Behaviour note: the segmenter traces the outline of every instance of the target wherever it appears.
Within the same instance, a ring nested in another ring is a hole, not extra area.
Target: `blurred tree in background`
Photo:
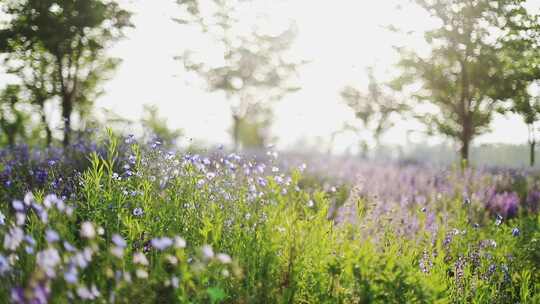
[[[221,63],[213,65],[206,61],[195,59],[197,51],[189,50],[179,57],[187,69],[195,72],[205,80],[210,91],[224,91],[231,104],[233,126],[232,135],[235,148],[244,147],[260,147],[267,142],[272,117],[269,104],[280,99],[287,94],[300,89],[294,83],[294,77],[301,62],[295,61],[287,57],[287,53],[296,35],[296,27],[291,23],[277,30],[265,28],[262,24],[241,24],[240,15],[254,12],[245,11],[254,1],[217,0],[204,2],[189,0],[178,0],[183,15],[175,21],[184,24],[194,26],[202,33],[210,36],[216,41],[218,49],[223,49],[223,59]],[[259,16],[258,21],[269,16]]]
[[[535,165],[536,127],[535,123],[540,119],[540,97],[531,95],[531,88],[540,85],[540,51],[540,27],[539,16],[530,14],[525,8],[515,10],[508,16],[505,28],[508,32],[502,41],[504,47],[505,63],[504,67],[513,77],[513,83],[520,83],[521,90],[516,92],[512,99],[512,103],[509,110],[520,115],[527,126],[528,133],[529,155],[529,163],[531,167]]]
[[[41,126],[45,132],[45,142],[48,147],[52,142],[52,131],[49,124],[45,108],[47,101],[54,95],[56,90],[55,83],[48,82],[48,76],[52,71],[53,66],[43,54],[37,54],[22,53],[12,56],[8,56],[5,61],[8,73],[16,75],[20,81],[19,89],[26,93],[24,101],[36,107],[36,111],[40,118]],[[36,56],[34,60],[32,56]]]
[[[524,121],[527,125],[528,135],[528,143],[530,148],[529,157],[530,161],[529,161],[531,168],[535,163],[535,157],[536,135],[536,127],[535,123],[540,119],[540,97],[532,97],[527,94],[521,98],[516,98],[513,106],[512,111],[521,115]]]
[[[74,110],[85,116],[96,97],[101,93],[100,85],[118,65],[119,59],[108,57],[105,52],[109,46],[123,36],[124,30],[130,26],[130,13],[120,8],[116,2],[96,0],[29,0],[4,2],[1,7],[7,16],[7,23],[0,30],[0,52],[7,55],[6,63],[9,72],[20,77],[23,84],[22,89],[29,91],[32,103],[36,104],[40,109],[43,124],[48,126],[46,116],[43,110],[46,101],[56,98],[60,101],[62,118],[64,122],[64,132],[63,145],[69,145],[72,126],[72,114]],[[47,131],[47,142],[51,141],[51,133]]]
[[[28,117],[24,110],[20,109],[21,103],[21,88],[17,85],[9,85],[0,92],[0,127],[4,136],[1,139],[11,147],[15,145],[17,138],[26,139],[26,133]]]
[[[141,123],[143,127],[144,137],[148,140],[157,141],[170,147],[174,145],[179,137],[183,134],[182,130],[178,129],[171,129],[168,127],[166,118],[160,116],[159,113],[158,107],[154,105],[144,105],[142,118],[141,119]]]
[[[340,93],[347,106],[353,111],[356,118],[362,124],[359,126],[352,124],[345,124],[344,131],[351,131],[359,136],[364,131],[370,132],[377,147],[380,145],[381,136],[393,126],[394,122],[391,118],[392,115],[401,113],[408,109],[408,106],[394,96],[385,91],[384,85],[378,82],[374,75],[373,67],[367,69],[369,82],[366,94],[353,86],[346,86]],[[368,147],[368,143],[364,140],[361,145],[363,155],[366,156]]]
[[[440,27],[425,33],[425,39],[431,48],[430,55],[423,56],[416,52],[404,49],[400,50],[402,58],[400,64],[403,73],[394,82],[394,88],[402,89],[407,85],[421,83],[421,88],[412,94],[419,100],[429,102],[438,108],[438,113],[429,113],[422,116],[422,120],[436,132],[458,140],[461,144],[460,153],[462,160],[468,161],[471,140],[487,131],[493,114],[502,101],[509,100],[526,89],[527,83],[518,78],[513,71],[513,65],[505,55],[506,44],[504,39],[521,39],[517,37],[508,37],[507,21],[527,12],[523,7],[524,1],[519,0],[511,1],[483,0],[468,1],[456,0],[416,0],[415,2],[439,22]]]

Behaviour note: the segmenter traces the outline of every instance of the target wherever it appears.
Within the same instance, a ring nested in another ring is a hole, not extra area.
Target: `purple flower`
[[[518,195],[514,192],[504,192],[493,195],[487,203],[487,207],[491,212],[499,214],[503,218],[508,218],[516,216],[518,211],[518,208],[520,200]]]
[[[118,234],[114,234],[112,237],[112,242],[117,246],[121,248],[125,248],[127,244],[125,240]]]
[[[59,234],[55,231],[51,229],[48,229],[45,234],[47,235],[45,236],[48,243],[52,243],[60,240]]]
[[[45,250],[38,252],[36,258],[36,262],[45,273],[50,277],[55,277],[55,273],[54,269],[61,261],[60,255],[57,250],[53,248],[50,248]]]
[[[159,238],[156,238],[151,240],[151,246],[159,250],[164,250],[171,246],[173,244],[173,240],[167,237],[163,237]]]
[[[133,214],[134,216],[139,217],[143,215],[144,213],[143,209],[139,207],[137,207],[133,209]]]
[[[130,136],[129,134],[125,140],[126,145],[127,144],[131,144],[135,142],[135,136],[132,134],[130,134]]]
[[[4,256],[0,254],[0,276],[1,276],[6,272],[10,270],[10,266],[8,261]]]
[[[24,211],[24,206],[22,201],[18,200],[14,200],[12,203],[13,208],[17,211]]]
[[[520,231],[519,228],[516,227],[512,229],[512,234],[515,238],[516,237],[520,235]]]
[[[540,199],[540,191],[537,190],[533,190],[529,192],[526,199],[526,205],[528,209],[532,212],[537,212],[540,206],[539,207]]]

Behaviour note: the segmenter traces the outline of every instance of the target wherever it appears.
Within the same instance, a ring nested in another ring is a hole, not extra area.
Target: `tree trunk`
[[[239,145],[240,127],[240,123],[241,117],[240,119],[239,115],[233,114],[233,137],[234,151],[238,151],[239,149]]]
[[[534,167],[535,161],[535,148],[536,140],[535,142],[534,140],[529,142],[530,146],[530,166],[533,167]]]
[[[52,142],[52,132],[47,122],[46,116],[43,107],[41,110],[41,120],[43,125],[45,129],[46,135],[46,144],[49,148]]]
[[[15,145],[15,134],[11,132],[9,132],[5,135],[7,135],[8,142],[8,146],[11,148],[13,148]]]
[[[64,121],[64,134],[63,143],[64,147],[68,146],[70,142],[71,128],[71,120],[72,106],[71,99],[67,96],[63,96],[62,105],[62,117]]]
[[[470,144],[471,140],[470,137],[467,136],[463,136],[461,140],[461,146],[460,150],[461,164],[463,167],[467,167],[469,164],[469,156]]]

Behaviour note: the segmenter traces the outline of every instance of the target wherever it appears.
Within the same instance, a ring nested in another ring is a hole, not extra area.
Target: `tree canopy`
[[[396,88],[401,89],[405,86],[417,83],[422,85],[412,94],[417,100],[435,105],[439,112],[425,115],[422,120],[439,133],[458,140],[461,144],[460,154],[463,160],[468,160],[470,143],[474,138],[488,130],[493,114],[501,103],[521,94],[527,88],[527,83],[514,70],[515,63],[505,51],[509,43],[520,41],[522,37],[512,36],[508,28],[510,20],[517,23],[526,11],[522,6],[524,1],[507,1],[485,0],[466,1],[416,0],[415,2],[424,9],[434,18],[439,21],[440,26],[425,33],[425,40],[431,48],[429,55],[423,56],[414,51],[400,49],[402,58],[399,64],[403,73],[393,83]]]
[[[8,72],[18,75],[22,80],[24,87],[34,94],[36,104],[42,104],[46,100],[57,97],[61,101],[62,115],[64,122],[64,145],[68,144],[70,140],[72,111],[77,107],[93,101],[99,92],[99,85],[118,64],[120,60],[108,57],[105,51],[115,41],[122,37],[125,29],[130,26],[130,13],[119,6],[116,2],[97,0],[30,0],[17,2],[6,2],[1,6],[7,17],[7,22],[0,30],[0,52],[7,55]]]
[[[222,60],[220,64],[214,65],[194,58],[198,50],[188,50],[180,58],[187,69],[195,72],[205,80],[209,91],[224,91],[231,104],[233,123],[232,133],[235,146],[238,147],[243,134],[252,134],[248,136],[252,138],[244,140],[244,144],[249,145],[253,143],[261,144],[265,141],[260,138],[271,122],[271,113],[268,107],[271,102],[281,99],[285,95],[300,89],[294,82],[297,69],[301,63],[288,57],[287,53],[296,35],[296,28],[292,23],[277,31],[270,31],[259,24],[240,25],[239,15],[243,6],[238,1],[228,0],[217,0],[209,2],[208,7],[202,7],[198,1],[177,1],[183,9],[184,13],[177,21],[181,23],[196,26],[201,33],[212,36],[217,47],[223,49]],[[241,129],[247,126],[251,128],[261,128],[255,133],[259,140],[253,141],[253,133]],[[249,30],[239,31],[240,26]]]

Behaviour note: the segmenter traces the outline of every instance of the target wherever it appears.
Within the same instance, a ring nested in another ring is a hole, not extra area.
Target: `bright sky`
[[[421,30],[431,27],[433,23],[422,11],[407,7],[407,0],[389,0],[371,1],[349,0],[319,1],[309,0],[267,0],[263,5],[263,10],[274,12],[283,18],[291,17],[297,22],[299,32],[293,52],[301,57],[312,61],[301,70],[300,76],[303,89],[296,94],[288,96],[275,107],[276,120],[272,131],[279,139],[278,145],[282,147],[293,147],[303,137],[313,144],[320,138],[328,140],[330,134],[341,127],[344,121],[351,120],[354,116],[343,104],[339,96],[339,90],[346,84],[366,85],[365,66],[375,65],[378,76],[383,80],[393,74],[392,64],[398,59],[391,45],[405,44],[420,50],[424,48]],[[173,57],[181,54],[183,49],[195,46],[207,50],[209,58],[213,46],[170,19],[179,11],[174,0],[124,0],[135,14],[133,20],[136,28],[130,32],[127,39],[117,44],[112,51],[113,55],[124,59],[115,76],[106,86],[107,94],[97,101],[98,107],[104,107],[128,118],[136,118],[141,114],[143,104],[157,104],[162,115],[166,116],[170,126],[184,129],[187,136],[209,143],[227,143],[231,140],[228,131],[231,124],[229,105],[221,94],[208,94],[200,85],[193,83],[192,78]],[[525,143],[527,136],[525,125],[516,117],[497,117],[493,123],[493,132],[478,139],[475,143],[486,142]],[[383,142],[405,144],[407,130],[417,130],[421,127],[413,122],[402,121],[383,138]],[[419,34],[409,36],[406,40],[383,29],[388,23],[419,30]],[[336,150],[341,150],[350,145],[355,145],[356,139],[351,136],[342,136],[336,140]],[[398,3],[403,3],[404,10],[395,9]]]

